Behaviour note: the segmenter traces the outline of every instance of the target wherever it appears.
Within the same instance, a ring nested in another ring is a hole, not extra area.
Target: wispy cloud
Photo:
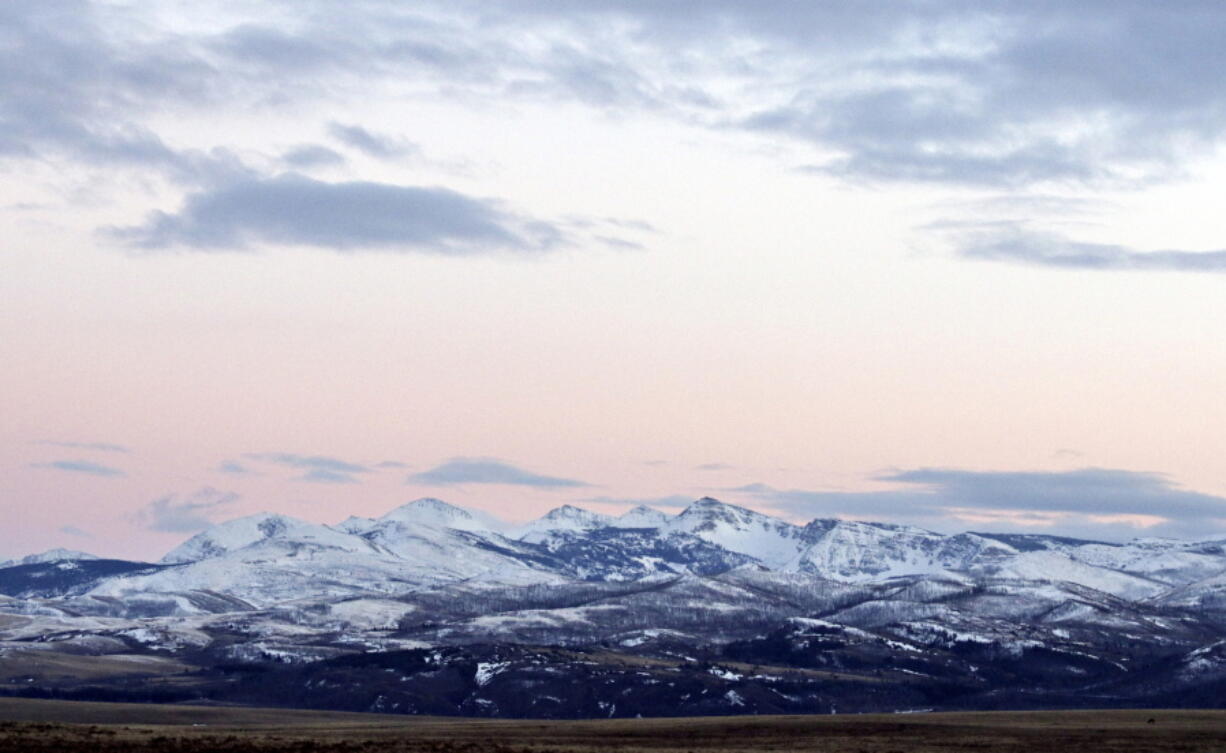
[[[314,483],[337,484],[353,484],[360,483],[359,479],[350,473],[341,472],[320,468],[316,468],[296,477],[292,480]]]
[[[484,458],[455,458],[427,471],[411,475],[408,480],[412,483],[441,486],[463,484],[494,484],[524,486],[540,488],[568,488],[589,486],[584,482],[572,479],[541,475],[494,459]]]
[[[90,539],[94,538],[93,535],[74,525],[64,525],[58,529],[61,533],[80,538]]]
[[[1016,226],[1008,225],[964,234],[956,240],[958,254],[964,258],[1058,268],[1112,271],[1136,270],[1226,273],[1226,249],[1200,251],[1178,250],[1141,250],[1122,245],[1080,242],[1055,233],[1036,232]]]
[[[296,468],[329,470],[338,472],[353,473],[363,473],[369,470],[366,466],[323,455],[306,455],[290,453],[248,453],[244,457],[257,461],[282,465]]]
[[[187,183],[208,183],[248,172],[239,159],[228,149],[180,150],[167,145],[145,121],[155,103],[200,103],[219,94],[217,70],[188,43],[170,44],[166,34],[133,33],[134,26],[90,3],[76,0],[32,3],[0,3],[0,28],[5,29],[5,44],[0,47],[0,146],[0,157],[42,160],[64,159],[105,169],[121,167],[147,171]]]
[[[237,494],[224,492],[211,488],[205,488],[187,495],[168,495],[152,501],[134,514],[134,519],[142,526],[153,531],[172,533],[194,533],[213,525],[215,516],[223,512],[240,498]]]
[[[231,460],[221,462],[216,469],[218,472],[235,475],[256,475],[255,471],[247,466],[237,461]]]
[[[29,467],[93,475],[101,477],[120,477],[128,475],[123,471],[119,469],[84,460],[61,460],[42,463],[34,463]]]
[[[131,453],[130,448],[122,445],[111,443],[99,442],[60,441],[46,440],[42,440],[35,443],[39,445],[59,447],[69,449],[117,453]]]
[[[252,461],[279,465],[304,471],[302,475],[296,476],[293,480],[315,483],[360,483],[359,474],[371,473],[371,468],[365,465],[346,461],[331,457],[319,455],[305,455],[290,453],[250,453],[243,456]]]
[[[703,471],[717,471],[732,470],[735,466],[721,462],[712,462],[695,466],[694,470]]]
[[[420,153],[420,147],[404,139],[370,131],[360,125],[331,122],[328,127],[328,132],[334,139],[371,157],[382,159],[394,159]]]
[[[305,169],[343,165],[345,161],[344,156],[332,149],[318,144],[302,144],[288,150],[281,155],[280,160],[291,168]]]
[[[7,3],[0,10],[0,23],[13,41],[4,52],[6,124],[0,151],[36,153],[52,147],[98,158],[191,167],[142,122],[166,103],[321,99],[331,86],[355,81],[394,83],[439,97],[566,101],[620,113],[645,111],[723,130],[734,127],[815,145],[831,157],[816,169],[857,179],[931,181],[1003,186],[1060,180],[1141,180],[1175,173],[1188,152],[1211,153],[1226,133],[1221,111],[1226,85],[1216,73],[1225,63],[1226,13],[1218,3],[971,3],[961,0],[889,4],[866,14],[843,3],[719,2],[701,4],[598,2],[567,4],[528,2],[473,10],[453,3],[366,3],[301,15],[291,27],[258,12],[234,19],[223,32],[163,32],[114,10],[105,14],[85,3]],[[333,136],[372,155],[389,153],[388,137],[351,123],[332,123]]]

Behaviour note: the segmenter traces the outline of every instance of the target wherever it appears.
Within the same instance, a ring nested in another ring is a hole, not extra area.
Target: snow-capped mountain
[[[168,564],[185,563],[218,557],[268,541],[293,542],[306,545],[346,549],[361,548],[360,542],[353,540],[351,535],[324,525],[320,525],[283,515],[268,513],[260,513],[216,525],[191,538],[165,555],[161,561]]]
[[[615,518],[566,504],[527,524],[510,528],[488,514],[426,497],[395,508],[378,518],[350,518],[331,527],[269,512],[228,521],[197,534],[165,555],[161,562],[174,568],[111,578],[96,585],[97,595],[174,594],[222,593],[257,606],[288,598],[396,593],[422,586],[473,579],[493,584],[548,583],[567,578],[623,581],[661,573],[710,574],[751,564],[778,573],[796,572],[845,583],[874,583],[902,577],[1070,583],[1128,599],[1149,599],[1184,604],[1216,601],[1218,579],[1226,576],[1226,550],[1220,541],[1187,542],[1147,539],[1121,545],[1040,535],[938,534],[911,526],[824,519],[800,525],[711,498],[700,498],[674,517],[643,506]],[[23,564],[90,558],[85,553],[57,550],[24,559]]]
[[[280,663],[319,668],[283,680],[311,705],[341,707],[394,674],[395,684],[354,708],[385,711],[387,702],[442,713],[491,713],[524,702],[517,682],[545,688],[603,675],[594,667],[611,655],[614,667],[585,713],[657,713],[804,712],[822,703],[866,710],[934,704],[943,692],[991,703],[1062,705],[1084,687],[1090,698],[1161,704],[1193,687],[1191,698],[1213,698],[1226,676],[1226,542],[1145,539],[1119,544],[1040,535],[973,533],[945,535],[909,526],[827,519],[798,524],[705,497],[672,516],[642,506],[615,518],[564,505],[518,528],[436,499],[415,500],[376,518],[353,517],[332,526],[266,513],[221,523],[188,539],[155,564],[99,559],[78,552],[52,551],[0,568],[0,659],[30,647],[93,656],[140,654],[144,660],[267,668]],[[209,687],[207,698],[248,700],[228,681]],[[379,665],[380,652],[417,656],[406,664]],[[574,647],[579,653],[532,654],[531,646]],[[634,669],[667,666],[659,683]],[[490,695],[506,673],[507,693]],[[377,676],[355,669],[370,661]]]
[[[508,535],[523,541],[539,542],[547,539],[552,533],[566,531],[589,531],[607,527],[613,523],[613,518],[570,505],[563,505],[550,511],[540,518],[511,530]]]
[[[95,560],[100,559],[98,556],[81,551],[62,548],[54,548],[43,552],[29,555],[13,560],[0,560],[0,568],[21,565],[26,565],[72,561]]]
[[[621,528],[659,528],[665,525],[670,519],[669,515],[653,508],[644,505],[640,505],[615,518],[611,521],[610,525]]]
[[[803,551],[808,543],[805,528],[741,507],[725,503],[708,496],[694,502],[660,528],[665,531],[691,534],[731,551],[750,556],[773,569],[783,568]]]
[[[434,498],[421,498],[394,509],[378,519],[378,523],[396,522],[411,527],[422,526],[440,529],[450,529],[490,533],[502,530],[505,526],[492,516],[481,511],[465,509]]]

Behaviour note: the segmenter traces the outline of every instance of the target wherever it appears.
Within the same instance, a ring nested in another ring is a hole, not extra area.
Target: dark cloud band
[[[490,200],[473,198],[444,188],[403,186],[368,182],[327,183],[292,173],[273,178],[244,181],[189,195],[180,211],[173,213],[156,212],[141,226],[113,229],[108,234],[135,248],[154,250],[181,248],[200,251],[240,249],[262,244],[321,247],[343,252],[375,250],[464,255],[503,251],[535,253],[548,250],[563,243],[562,232],[547,222],[529,220],[505,211]]]

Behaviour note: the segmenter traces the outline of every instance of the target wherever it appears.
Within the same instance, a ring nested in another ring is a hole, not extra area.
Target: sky
[[[268,510],[328,524],[430,495],[520,522],[565,503],[613,514],[642,503],[672,511],[705,494],[799,522],[822,516],[907,523],[938,531],[1015,531],[1116,539],[1226,535],[1226,212],[1226,4],[1207,2],[1053,1],[761,2],[272,0],[198,3],[11,0],[0,4],[0,558],[63,546],[115,557],[154,558],[211,523]]]

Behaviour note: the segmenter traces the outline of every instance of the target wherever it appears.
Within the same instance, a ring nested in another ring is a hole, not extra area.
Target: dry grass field
[[[158,751],[310,752],[415,751],[438,753],[513,753],[579,751],[702,753],[781,751],[819,751],[831,753],[905,753],[931,751],[968,751],[1069,753],[1109,752],[1226,751],[1226,711],[1185,711],[1001,712],[900,715],[740,717],[562,722],[405,717],[266,709],[109,704],[0,699],[0,749],[3,753]]]

